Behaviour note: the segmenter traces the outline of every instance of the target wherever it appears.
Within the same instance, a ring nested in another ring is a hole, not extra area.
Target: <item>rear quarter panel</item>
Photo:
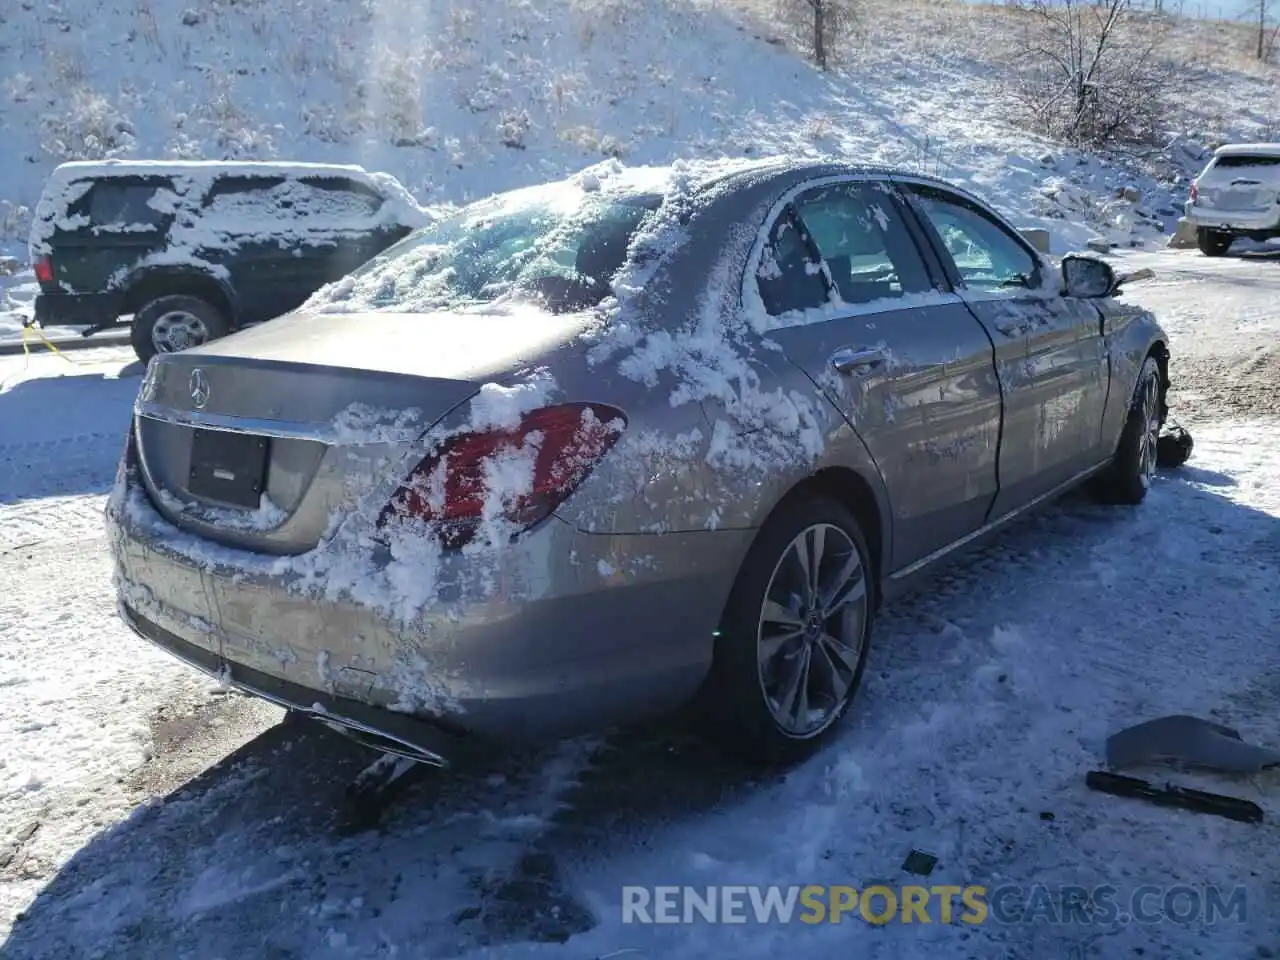
[[[817,386],[769,340],[748,328],[742,310],[742,280],[770,208],[787,185],[759,184],[686,224],[678,255],[671,256],[589,343],[584,368],[555,372],[569,399],[582,395],[616,403],[629,413],[629,427],[620,442],[558,514],[583,529],[603,533],[647,533],[758,528],[786,493],[819,470],[833,466],[855,470],[882,495],[880,476],[861,442]]]

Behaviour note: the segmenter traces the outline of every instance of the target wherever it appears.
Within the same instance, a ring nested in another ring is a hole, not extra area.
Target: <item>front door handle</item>
[[[833,353],[829,360],[832,368],[841,374],[847,375],[872,369],[883,364],[886,358],[882,350],[875,348],[862,349],[842,348]]]

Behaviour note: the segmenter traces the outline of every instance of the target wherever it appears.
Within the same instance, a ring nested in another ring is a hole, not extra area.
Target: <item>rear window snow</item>
[[[517,297],[538,300],[557,313],[593,307],[611,295],[611,279],[625,263],[629,246],[646,217],[661,205],[661,197],[651,193],[602,192],[597,184],[560,184],[516,191],[475,203],[416,232],[345,278],[318,291],[305,306],[318,312],[430,312]]]

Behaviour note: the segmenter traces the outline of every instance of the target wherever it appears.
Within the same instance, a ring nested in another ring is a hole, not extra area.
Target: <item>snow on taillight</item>
[[[540,408],[524,414],[516,428],[459,433],[450,437],[415,466],[381,512],[377,526],[382,531],[394,525],[426,524],[447,548],[458,548],[473,540],[483,524],[497,520],[513,535],[542,522],[573,493],[619,438],[627,423],[623,411],[598,403],[571,403]]]
[[[1198,185],[1193,181],[1190,186],[1189,197],[1192,202],[1195,202],[1198,198]]]
[[[52,261],[50,256],[46,255],[36,260],[33,266],[36,279],[40,284],[50,284],[54,282],[54,274]]]

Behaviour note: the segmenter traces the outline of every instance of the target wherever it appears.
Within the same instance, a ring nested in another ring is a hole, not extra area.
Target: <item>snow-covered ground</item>
[[[1210,260],[1192,252],[1126,253],[1125,267],[1152,266],[1158,278],[1133,286],[1130,297],[1159,311],[1173,336],[1178,414],[1195,432],[1196,454],[1188,468],[1165,475],[1138,510],[1105,509],[1075,497],[1008,533],[882,616],[857,712],[830,748],[786,776],[759,782],[670,729],[654,728],[577,742],[428,779],[398,805],[381,832],[346,836],[335,830],[335,801],[370,755],[322,731],[277,726],[278,710],[223,692],[131,637],[115,618],[99,516],[139,373],[125,349],[0,359],[0,874],[0,931],[6,956],[161,958],[551,957],[555,958],[878,957],[1268,957],[1280,949],[1274,866],[1280,847],[1274,824],[1246,825],[1089,793],[1083,781],[1113,729],[1179,711],[1218,718],[1255,742],[1280,745],[1280,459],[1276,348],[1280,340],[1280,255]],[[1246,918],[1209,929],[1197,923],[946,925],[635,926],[620,922],[623,885],[913,883],[900,865],[913,847],[940,858],[926,884],[1114,884],[1122,898],[1143,885],[1247,887]],[[1242,781],[1181,779],[1257,801],[1277,815],[1275,772]]]
[[[855,36],[840,49],[838,69],[825,74],[792,52],[794,42],[767,14],[772,0],[494,0],[480,8],[457,2],[421,4],[406,0],[216,0],[197,6],[182,0],[65,0],[60,4],[14,3],[0,14],[0,122],[6,134],[0,157],[0,252],[26,261],[30,213],[52,168],[63,160],[111,157],[242,158],[353,162],[395,174],[424,204],[451,203],[556,178],[612,155],[633,163],[666,163],[677,157],[823,153],[940,174],[982,193],[1021,225],[1047,228],[1059,254],[1099,235],[1125,245],[1158,243],[1179,215],[1188,179],[1204,165],[1207,147],[1226,139],[1266,139],[1280,128],[1280,68],[1248,59],[1246,34],[1225,24],[1173,20],[1166,54],[1202,70],[1195,90],[1169,118],[1168,140],[1139,156],[1106,157],[1056,145],[1028,132],[1011,107],[1006,76],[1019,28],[1006,9],[955,2],[864,0]],[[30,269],[0,280],[0,342],[16,339],[36,292]]]
[[[0,17],[0,109],[7,137],[0,163],[0,248],[24,257],[30,211],[50,170],[61,160],[119,157],[252,158],[356,162],[397,175],[424,203],[453,202],[561,176],[608,155],[643,164],[710,154],[830,153],[938,172],[974,187],[1026,223],[1053,228],[1060,248],[1077,246],[1098,230],[1130,236],[1135,222],[1169,223],[1185,193],[1185,176],[1202,166],[1204,146],[1225,138],[1262,139],[1280,125],[1276,67],[1249,61],[1245,34],[1223,33],[1215,24],[1180,22],[1167,43],[1168,56],[1204,65],[1204,77],[1170,120],[1169,140],[1148,161],[1126,165],[1048,143],[1022,129],[1004,82],[1017,28],[1006,9],[957,3],[866,0],[856,35],[839,49],[840,69],[824,75],[788,49],[763,0],[493,0],[481,7],[455,2],[421,4],[408,0],[216,0],[196,6],[184,0],[66,0],[58,4],[16,3]],[[1142,193],[1136,208],[1115,198],[1125,185]]]

